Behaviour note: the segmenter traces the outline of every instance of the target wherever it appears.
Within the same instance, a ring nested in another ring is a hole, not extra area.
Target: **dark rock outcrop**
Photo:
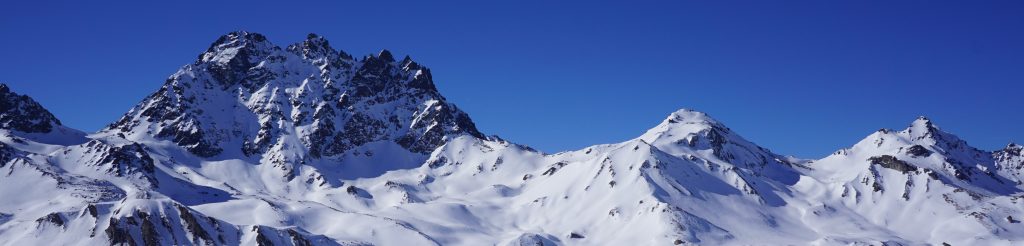
[[[122,226],[119,220],[111,218],[107,227],[104,231],[108,237],[110,245],[126,245],[133,246],[137,245],[137,244],[132,237],[128,228]]]
[[[887,155],[878,156],[872,157],[868,159],[872,165],[877,165],[882,167],[899,171],[905,173],[913,172],[918,170],[918,168],[893,156]]]
[[[931,155],[932,153],[933,152],[924,147],[920,145],[914,145],[907,149],[907,154],[908,154],[914,157],[927,157]]]
[[[49,214],[36,220],[39,223],[44,223],[44,222],[52,224],[58,226],[64,226],[65,222],[65,221],[62,215],[58,213],[51,213]]]
[[[185,224],[186,231],[191,233],[193,240],[195,244],[200,244],[200,240],[209,243],[214,242],[213,238],[210,235],[201,225],[196,218],[189,210],[183,206],[179,205],[174,205],[178,210],[180,218]]]
[[[61,122],[53,115],[30,97],[12,92],[6,84],[0,83],[0,128],[14,130],[29,133],[47,133],[52,131],[56,126],[60,126]]]

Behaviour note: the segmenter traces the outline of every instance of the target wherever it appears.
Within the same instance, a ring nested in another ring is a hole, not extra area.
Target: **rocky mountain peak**
[[[711,126],[713,127],[718,126],[722,126],[718,121],[714,119],[706,113],[698,111],[691,109],[685,109],[680,109],[672,113],[667,117],[665,121],[669,124],[697,124]]]
[[[917,117],[905,130],[897,131],[885,129],[878,131],[856,144],[854,148],[876,151],[891,152],[886,154],[895,155],[904,153],[912,157],[929,157],[933,152],[945,157],[953,157],[974,158],[987,152],[975,148],[954,134],[943,131],[934,121],[926,117]]]
[[[327,39],[315,34],[307,35],[306,39],[283,50],[267,41],[262,35],[245,32],[233,32],[219,37],[195,64],[185,66],[167,80],[164,86],[107,129],[129,136],[149,136],[173,141],[198,156],[211,157],[228,151],[250,156],[285,151],[291,152],[286,159],[274,158],[280,163],[299,161],[307,156],[315,158],[337,156],[368,143],[386,141],[393,142],[414,153],[427,153],[454,136],[465,134],[483,138],[467,115],[445,99],[436,89],[429,70],[408,58],[398,63],[387,49],[358,62],[331,47]]]
[[[336,60],[352,60],[351,55],[339,50],[337,50],[332,47],[327,39],[314,33],[308,34],[306,39],[301,42],[294,44],[288,46],[287,50],[299,55],[308,60],[313,60],[324,59],[326,63]]]
[[[792,182],[796,176],[786,158],[776,154],[745,139],[721,123],[705,113],[689,109],[681,109],[672,113],[660,124],[649,130],[643,135],[639,139],[650,144],[663,151],[679,157],[699,157],[707,159],[716,159],[720,162],[733,164],[779,181]]]
[[[924,116],[918,116],[904,132],[908,133],[911,137],[916,139],[923,138],[936,135],[941,133],[938,127],[934,124],[932,120]]]
[[[861,162],[866,158],[871,165],[865,165],[863,169],[853,169],[875,178],[881,177],[873,167],[895,170],[905,174],[927,175],[932,179],[941,179],[948,184],[982,193],[999,194],[1007,194],[1019,191],[1008,178],[1012,175],[999,174],[1001,160],[1013,160],[1008,151],[989,152],[977,149],[955,135],[941,130],[937,124],[927,117],[918,117],[906,129],[897,132],[888,130],[878,131],[859,142],[851,148],[839,151],[827,158],[818,161],[817,167],[826,170],[839,170],[845,168],[841,165],[832,165],[828,163],[838,163]],[[879,183],[872,189],[885,190]]]
[[[380,60],[384,62],[395,62],[395,60],[392,54],[389,50],[385,49],[384,49],[380,51],[375,58]]]
[[[995,151],[994,154],[997,158],[1001,157],[1005,158],[1012,157],[1018,157],[1024,159],[1024,146],[1013,143],[1009,143],[1006,147],[1000,150]]]
[[[708,136],[716,141],[720,140],[724,141],[725,135],[731,135],[731,130],[708,115],[708,114],[690,109],[681,109],[672,113],[658,125],[646,132],[640,138],[649,143],[653,143],[669,141],[680,141],[684,138],[691,139],[687,136],[698,135],[704,135]]]
[[[210,46],[205,52],[199,55],[199,59],[194,64],[199,69],[209,71],[209,73],[224,90],[239,83],[246,78],[247,71],[255,66],[261,61],[265,59],[272,53],[281,49],[273,44],[261,34],[242,31],[236,31],[224,35],[220,37],[214,42]]]
[[[997,169],[1002,173],[1014,180],[1022,187],[1024,187],[1024,146],[1018,145],[1014,143],[1011,143],[1003,149],[992,152],[992,156],[996,163]]]
[[[264,56],[276,47],[271,43],[261,34],[242,31],[236,31],[221,36],[209,46],[206,52],[202,53],[198,62],[209,62],[222,63],[241,62],[254,63]],[[236,62],[235,58],[240,58]]]
[[[899,134],[915,144],[930,146],[942,152],[957,152],[974,154],[984,152],[971,146],[965,141],[953,134],[944,131],[933,121],[927,117],[921,116],[911,123],[908,128],[898,133]]]
[[[47,110],[30,97],[13,92],[6,84],[0,83],[0,128],[13,130],[28,133],[50,133],[56,126],[60,126],[61,122]]]

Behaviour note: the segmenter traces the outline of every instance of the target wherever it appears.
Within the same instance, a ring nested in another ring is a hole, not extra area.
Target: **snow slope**
[[[35,102],[0,85],[0,217],[0,245],[618,245],[1015,245],[1024,241],[1023,147],[1013,144],[996,151],[979,150],[921,117],[903,131],[879,130],[847,149],[818,160],[804,160],[777,154],[746,139],[705,113],[684,109],[671,113],[664,121],[634,139],[620,143],[597,145],[574,151],[549,154],[478,132],[471,119],[437,92],[428,69],[407,58],[397,60],[387,51],[357,59],[331,47],[326,39],[311,33],[305,41],[282,48],[256,33],[233,32],[219,38],[193,63],[184,66],[166,80],[163,86],[107,128],[89,135],[61,126],[59,120]]]

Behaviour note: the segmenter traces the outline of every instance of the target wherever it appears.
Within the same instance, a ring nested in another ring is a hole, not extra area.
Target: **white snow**
[[[249,71],[269,71],[275,78],[252,88],[219,88],[209,71],[191,64],[175,73],[162,92],[171,103],[196,106],[175,119],[151,119],[142,112],[160,104],[146,100],[125,116],[137,122],[123,129],[109,129],[87,136],[65,128],[50,136],[25,136],[0,129],[0,236],[0,245],[110,245],[120,234],[142,245],[147,238],[164,245],[214,244],[255,245],[262,241],[276,244],[353,245],[807,245],[1019,245],[1024,239],[1024,225],[1007,218],[1024,219],[1020,145],[993,152],[978,150],[922,117],[902,131],[881,130],[848,148],[818,160],[782,156],[748,141],[705,113],[683,108],[635,139],[554,154],[543,153],[493,137],[482,138],[468,134],[443,134],[443,145],[426,154],[408,150],[395,141],[402,136],[446,126],[430,119],[441,109],[458,111],[440,97],[401,97],[388,101],[353,101],[331,120],[338,129],[356,114],[383,121],[396,120],[402,128],[378,129],[383,137],[365,142],[336,155],[315,157],[310,154],[310,137],[322,124],[307,117],[356,93],[352,74],[366,62],[343,58],[339,51],[289,47],[297,53],[260,42],[255,48],[268,54]],[[224,152],[200,158],[158,132],[169,126],[208,134]],[[240,40],[223,43],[201,57],[204,64],[228,64],[239,52]],[[257,155],[246,155],[240,149],[259,132],[267,133],[271,142]],[[423,69],[411,70],[392,64],[408,80],[423,75]],[[328,63],[337,61],[348,65],[348,70]]]

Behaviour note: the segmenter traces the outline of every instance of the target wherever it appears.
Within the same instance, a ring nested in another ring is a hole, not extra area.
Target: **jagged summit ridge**
[[[333,49],[323,37],[311,33],[305,40],[282,49],[269,42],[263,35],[239,31],[222,36],[194,63],[183,67],[166,81],[163,87],[134,108],[120,120],[110,125],[105,131],[137,138],[169,139],[199,156],[211,157],[226,152],[236,152],[248,156],[264,154],[269,151],[300,147],[311,157],[335,156],[367,143],[379,141],[391,141],[414,153],[425,153],[442,144],[445,139],[462,134],[483,138],[467,115],[445,99],[435,88],[429,70],[408,58],[397,63],[388,50],[356,61],[346,53]],[[298,161],[308,155],[286,157]],[[298,139],[280,137],[284,135],[298,136]]]
[[[310,33],[305,40],[299,43],[290,45],[286,48],[293,53],[301,54],[306,60],[317,60],[322,59],[326,62],[340,60],[352,60],[352,56],[342,51],[333,48],[327,39],[314,33]]]

